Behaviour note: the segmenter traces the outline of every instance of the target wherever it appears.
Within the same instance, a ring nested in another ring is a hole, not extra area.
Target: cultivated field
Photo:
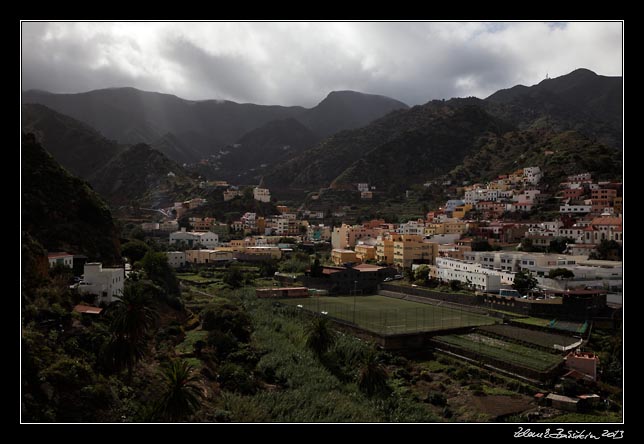
[[[526,329],[521,328],[508,325],[495,325],[491,326],[480,327],[480,330],[513,339],[551,349],[555,350],[555,345],[565,347],[577,343],[579,339],[567,336]]]
[[[321,297],[286,299],[279,300],[285,304],[296,306],[300,305],[302,309],[319,313],[323,312],[329,316],[353,323],[364,329],[383,334],[396,334],[438,330],[470,326],[490,325],[499,321],[495,318],[459,309],[453,306],[432,305],[381,296],[359,296],[355,297]]]
[[[538,371],[546,371],[563,360],[561,356],[542,351],[536,349],[486,336],[478,333],[469,333],[471,334],[457,335],[438,336],[433,339],[465,350],[476,353],[483,357],[488,357],[531,369]]]

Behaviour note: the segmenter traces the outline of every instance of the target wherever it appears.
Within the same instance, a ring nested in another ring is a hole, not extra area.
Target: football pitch
[[[478,326],[495,324],[499,320],[489,316],[439,304],[433,305],[382,296],[362,296],[328,297],[323,296],[306,298],[280,299],[281,303],[318,313],[322,313],[330,317],[335,318],[355,324],[361,328],[381,334],[395,334],[442,330],[470,326]]]

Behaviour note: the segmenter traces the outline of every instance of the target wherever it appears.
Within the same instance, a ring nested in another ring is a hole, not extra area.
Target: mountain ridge
[[[337,92],[326,97],[317,106],[310,109],[297,106],[242,104],[230,101],[210,100],[191,101],[169,94],[143,91],[132,87],[93,90],[83,93],[69,94],[44,93],[30,90],[22,92],[23,103],[38,103],[88,124],[107,137],[129,145],[139,143],[155,144],[168,134],[172,134],[183,144],[190,145],[195,152],[187,153],[167,152],[173,155],[172,159],[180,163],[197,161],[196,157],[206,158],[226,145],[234,143],[245,134],[271,121],[292,118],[298,119],[320,137],[350,127],[360,126],[398,107],[408,107],[401,102],[382,96],[353,92]],[[358,103],[347,105],[348,96]]]

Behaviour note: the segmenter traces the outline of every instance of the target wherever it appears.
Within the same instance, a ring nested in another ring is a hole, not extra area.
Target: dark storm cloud
[[[369,23],[245,22],[183,23],[22,23],[22,89],[36,88],[57,92],[77,92],[116,86],[133,86],[141,89],[170,93],[190,99],[225,99],[252,103],[313,106],[333,90],[348,89],[391,96],[412,105],[435,99],[468,96],[485,97],[498,89],[538,83],[548,73],[551,77],[563,75],[579,67],[585,67],[604,75],[621,75],[621,23],[464,23]]]
[[[212,98],[225,98],[237,101],[256,101],[264,95],[261,86],[261,75],[250,61],[239,55],[220,55],[208,53],[205,49],[198,46],[184,38],[180,38],[168,40],[161,55],[173,60],[176,64],[180,65],[187,79],[198,89],[202,91]]]

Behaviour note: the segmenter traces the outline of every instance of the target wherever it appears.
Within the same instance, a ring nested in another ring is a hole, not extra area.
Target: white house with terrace
[[[93,294],[99,297],[97,303],[102,303],[109,304],[120,297],[123,293],[125,277],[125,269],[121,267],[117,268],[103,268],[102,263],[96,262],[93,262],[84,264],[84,273],[83,278],[78,287],[79,292],[83,294]]]

